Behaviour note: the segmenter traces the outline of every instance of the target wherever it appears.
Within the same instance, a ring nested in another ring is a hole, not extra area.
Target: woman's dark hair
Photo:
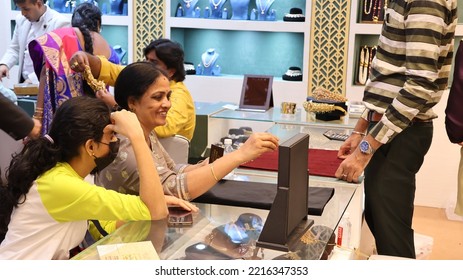
[[[83,34],[85,47],[85,51],[93,55],[93,41],[90,32],[91,31],[99,33],[102,21],[102,14],[99,8],[92,3],[87,2],[81,4],[76,7],[73,13],[71,21],[71,25],[74,27],[78,27]]]
[[[7,181],[7,186],[0,187],[0,242],[4,239],[13,209],[24,202],[27,194],[33,183],[36,178],[53,167],[59,162],[66,162],[79,155],[79,149],[89,139],[101,140],[103,135],[103,130],[110,122],[110,108],[101,100],[85,96],[78,96],[70,99],[64,102],[57,110],[54,116],[49,133],[50,140],[46,136],[29,140],[20,152],[14,154],[9,167],[6,173]]]
[[[172,41],[168,39],[158,39],[151,42],[144,50],[144,54],[145,58],[151,51],[155,51],[157,57],[166,65],[168,69],[174,69],[175,71],[174,75],[172,76],[172,80],[179,82],[184,81],[186,76],[184,66],[184,52],[180,44]]]
[[[116,80],[114,88],[114,94],[117,104],[124,109],[129,110],[128,103],[129,96],[138,100],[142,97],[150,86],[159,78],[163,76],[167,78],[167,74],[163,70],[159,69],[156,65],[150,62],[135,62],[127,66],[121,71]]]

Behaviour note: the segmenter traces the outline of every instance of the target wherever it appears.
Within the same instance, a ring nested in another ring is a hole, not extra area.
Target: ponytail
[[[19,153],[14,153],[9,168],[6,170],[7,184],[0,187],[0,242],[4,239],[13,209],[21,204],[26,200],[26,196],[30,189],[34,180],[41,174],[52,168],[60,159],[60,153],[59,148],[54,145],[47,137],[43,137],[36,139],[32,139],[27,142]]]
[[[10,165],[6,172],[7,182],[7,186],[0,186],[0,241],[2,241],[7,231],[13,209],[26,201],[28,193],[33,183],[40,175],[54,167],[59,162],[68,162],[74,158],[80,156],[82,146],[90,139],[101,140],[104,128],[111,123],[110,118],[110,109],[102,100],[84,96],[79,96],[70,99],[62,103],[55,113],[50,129],[49,134],[37,139],[32,139],[27,142],[19,153],[15,153],[12,158]]]

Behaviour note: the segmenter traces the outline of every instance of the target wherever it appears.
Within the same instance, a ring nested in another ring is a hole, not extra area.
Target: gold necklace
[[[374,22],[377,22],[379,19],[381,11],[382,11],[381,6],[381,0],[375,0],[375,3],[373,7],[373,17],[372,17]]]

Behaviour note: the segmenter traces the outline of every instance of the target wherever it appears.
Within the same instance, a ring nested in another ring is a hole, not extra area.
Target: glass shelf
[[[348,129],[354,127],[358,119],[350,117],[347,115],[338,120],[328,121],[319,120],[315,118],[314,114],[308,113],[302,109],[297,109],[295,115],[285,115],[280,113],[280,108],[274,107],[265,112],[250,112],[226,109],[211,115],[211,118],[231,119],[266,122],[272,122],[280,124],[308,126],[316,126],[328,128],[333,128]]]

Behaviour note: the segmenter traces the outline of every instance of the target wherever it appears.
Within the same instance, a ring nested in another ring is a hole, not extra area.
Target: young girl
[[[0,188],[0,241],[0,259],[69,259],[69,250],[77,246],[84,238],[87,228],[87,220],[117,220],[121,221],[138,220],[155,220],[165,218],[168,214],[166,203],[178,204],[178,198],[165,198],[161,183],[144,136],[143,130],[135,114],[125,110],[110,114],[110,109],[102,100],[82,96],[69,99],[58,108],[48,134],[37,139],[33,139],[26,143],[22,151],[13,157],[7,176],[9,186]],[[140,196],[125,195],[93,185],[82,179],[93,171],[101,170],[113,161],[118,152],[119,142],[114,133],[121,134],[129,139],[133,146],[140,177]]]

